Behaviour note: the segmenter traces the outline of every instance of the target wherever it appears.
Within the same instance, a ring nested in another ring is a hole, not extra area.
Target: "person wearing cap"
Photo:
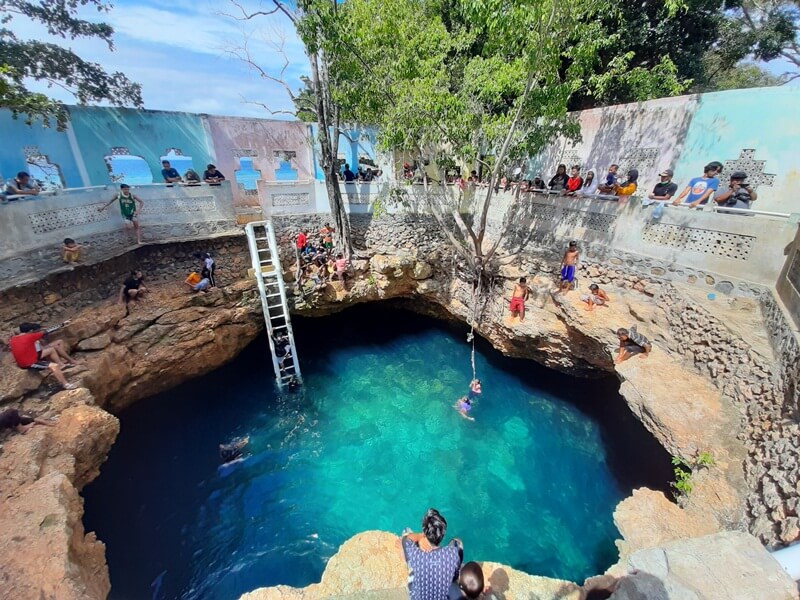
[[[740,209],[750,209],[750,204],[757,199],[757,194],[745,181],[747,177],[746,173],[742,171],[736,171],[731,174],[728,189],[717,196],[715,200],[719,206],[724,207]],[[733,215],[739,213],[729,213]]]
[[[683,204],[691,208],[695,208],[705,205],[711,196],[719,187],[720,182],[716,176],[719,168],[718,163],[705,165],[703,177],[692,178],[687,186],[673,203],[675,205]]]
[[[660,178],[660,182],[655,185],[652,193],[648,195],[648,199],[641,204],[646,207],[656,201],[661,201],[663,202],[670,201],[677,191],[677,184],[672,182],[673,172],[671,169],[665,169],[659,174]]]
[[[207,183],[213,185],[218,185],[225,180],[225,176],[218,170],[214,164],[208,164],[206,169],[203,175],[203,180]]]
[[[141,229],[138,219],[138,213],[143,206],[143,202],[131,192],[128,184],[124,183],[120,185],[120,191],[105,205],[98,208],[98,212],[102,212],[109,206],[116,201],[118,201],[122,217],[126,227],[133,227],[137,237],[137,243],[141,245]]]

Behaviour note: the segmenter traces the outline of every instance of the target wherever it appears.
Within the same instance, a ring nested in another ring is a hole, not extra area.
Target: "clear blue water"
[[[399,533],[407,526],[417,529],[427,507],[437,507],[449,521],[448,535],[462,538],[468,560],[496,560],[532,573],[581,581],[616,561],[614,506],[637,485],[663,486],[669,477],[669,458],[630,416],[611,381],[583,381],[554,373],[528,361],[504,358],[482,341],[476,364],[485,389],[473,412],[476,422],[465,421],[451,406],[465,392],[471,375],[466,330],[402,311],[373,305],[322,319],[297,319],[295,323],[306,383],[305,394],[282,396],[275,393],[261,338],[231,365],[123,411],[121,433],[98,480],[86,488],[86,527],[106,542],[114,599],[233,599],[256,587],[280,584],[300,586],[319,580],[326,562],[344,540],[363,530],[380,529]],[[217,443],[249,433],[252,456],[235,468],[219,471]]]

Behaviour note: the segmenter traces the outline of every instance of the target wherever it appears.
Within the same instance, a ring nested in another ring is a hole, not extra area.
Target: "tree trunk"
[[[350,226],[349,220],[342,197],[336,166],[336,150],[338,146],[338,129],[334,129],[332,135],[330,130],[332,117],[331,113],[330,90],[327,78],[327,70],[320,66],[320,60],[325,60],[315,53],[310,55],[312,70],[312,79],[316,93],[316,102],[318,118],[318,137],[320,148],[320,162],[323,172],[331,210],[336,230],[339,234],[343,252],[348,259],[353,253]]]

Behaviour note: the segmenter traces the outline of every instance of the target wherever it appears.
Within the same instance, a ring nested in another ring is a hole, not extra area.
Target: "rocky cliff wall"
[[[785,416],[778,421],[775,400],[786,397],[785,380],[774,373],[771,347],[755,299],[726,298],[712,305],[692,287],[683,288],[588,252],[578,273],[581,287],[594,280],[610,290],[611,305],[587,314],[574,292],[562,297],[550,293],[562,249],[532,245],[521,254],[505,257],[484,303],[473,316],[473,286],[458,278],[458,264],[434,221],[418,217],[384,217],[375,219],[365,216],[353,219],[357,251],[348,285],[334,282],[317,292],[294,289],[294,311],[307,315],[325,315],[359,302],[401,298],[412,308],[465,322],[475,321],[476,331],[508,355],[532,358],[552,368],[582,375],[615,370],[622,383],[622,392],[631,409],[669,451],[691,461],[700,450],[713,452],[717,465],[695,472],[695,492],[678,507],[658,492],[639,490],[620,505],[614,517],[625,540],[620,545],[622,559],[639,550],[681,538],[749,525],[765,543],[775,544],[796,539],[796,469],[790,467],[797,443],[796,422]],[[114,411],[230,361],[264,327],[253,282],[226,284],[206,295],[191,295],[180,282],[196,262],[191,253],[208,248],[200,243],[140,249],[125,262],[79,268],[72,275],[77,284],[45,307],[32,308],[57,282],[52,280],[18,289],[17,310],[29,310],[20,319],[9,305],[2,308],[6,325],[33,317],[44,322],[75,315],[65,339],[87,359],[87,369],[77,374],[98,405]],[[20,405],[39,413],[46,407],[39,401],[53,390],[36,375],[15,368],[5,354],[0,367],[10,375],[0,382],[0,404]],[[134,304],[130,317],[113,301],[120,279],[133,263],[146,271],[155,293],[148,301]],[[616,327],[634,324],[654,341],[654,353],[646,360],[633,359],[615,368]],[[213,242],[223,285],[250,265],[241,236]],[[292,239],[302,226],[317,231],[325,217],[283,217],[277,223],[288,276],[291,280]],[[513,280],[526,274],[535,291],[524,323],[509,319],[507,305]],[[63,598],[103,597],[101,576],[86,595],[64,593]],[[81,580],[97,572],[96,561],[75,568]],[[111,299],[101,302],[93,301],[92,277]],[[25,581],[32,574],[19,559],[8,563],[24,574],[14,580]],[[72,502],[67,512],[79,524],[81,508]],[[106,453],[99,444],[94,458],[99,466]],[[72,460],[68,446],[60,460]],[[87,469],[79,485],[97,469]]]

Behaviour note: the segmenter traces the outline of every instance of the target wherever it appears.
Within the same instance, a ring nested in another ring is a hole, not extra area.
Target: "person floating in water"
[[[570,240],[568,249],[566,250],[561,263],[561,276],[560,293],[566,293],[571,287],[575,280],[575,275],[580,253],[578,247],[577,242]]]
[[[454,406],[462,416],[468,420],[473,421],[476,420],[468,414],[472,408],[472,401],[467,397],[465,396],[460,399],[457,402]]]
[[[236,438],[227,444],[220,444],[219,447],[220,457],[224,465],[237,460],[243,458],[243,452],[245,448],[249,443],[249,436],[245,436],[244,438]]]
[[[528,298],[530,294],[530,289],[527,284],[525,277],[521,277],[515,287],[512,296],[510,307],[511,317],[512,319],[519,314],[520,322],[524,321],[525,307],[525,302]]]
[[[470,389],[467,398],[471,401],[479,397],[482,393],[482,388],[480,379],[475,379],[471,380]]]

